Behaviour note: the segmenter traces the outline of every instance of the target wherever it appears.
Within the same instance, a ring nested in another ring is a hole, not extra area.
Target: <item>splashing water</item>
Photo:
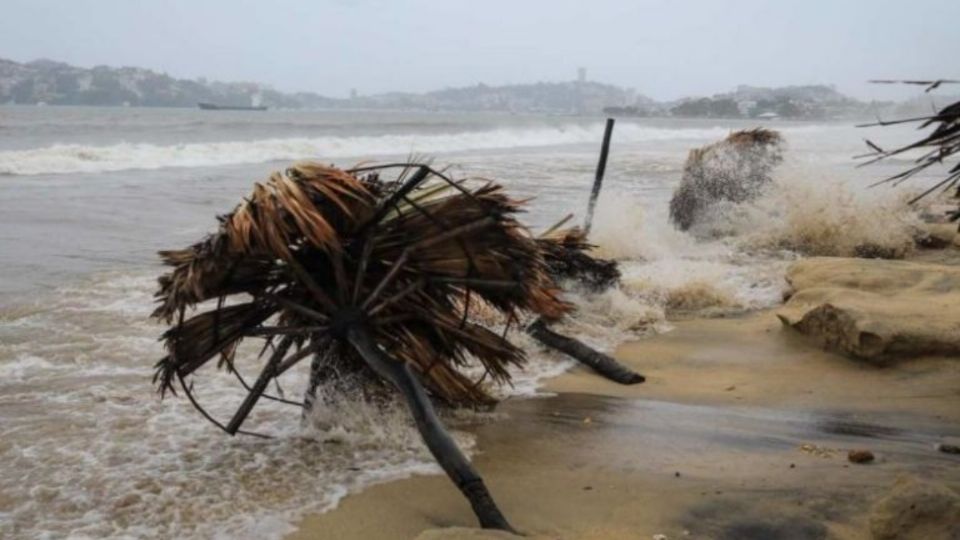
[[[460,164],[468,174],[502,178],[518,196],[536,196],[529,220],[540,227],[584,208],[601,130],[595,121],[559,126],[514,125],[479,131],[430,127],[418,132],[359,132],[339,137],[326,131],[282,139],[286,124],[253,140],[241,140],[228,125],[216,140],[171,141],[141,134],[158,131],[154,124],[125,128],[112,122],[100,131],[116,138],[86,142],[88,127],[77,128],[73,140],[61,141],[62,126],[44,127],[32,147],[0,145],[3,177],[0,183],[0,225],[19,234],[0,250],[1,292],[14,291],[0,306],[0,538],[280,538],[304,512],[332,509],[345,494],[391,478],[438,471],[401,405],[394,402],[371,403],[332,393],[301,422],[299,409],[264,401],[249,418],[249,428],[276,435],[270,440],[226,436],[202,420],[185,399],[158,400],[151,384],[152,364],[162,356],[158,326],[147,319],[154,285],[153,250],[193,240],[267,167],[231,167],[222,164],[305,157],[395,154],[409,150],[455,152],[443,160]],[[847,176],[846,159],[856,151],[842,142],[862,135],[827,126],[789,126],[783,130],[798,158],[776,172],[774,185],[758,200],[730,206],[710,218],[716,233],[700,239],[672,228],[666,206],[688,149],[725,136],[730,129],[709,123],[645,126],[618,123],[607,179],[591,236],[599,255],[621,259],[622,284],[599,294],[568,293],[578,311],[557,328],[609,353],[620,342],[669,330],[672,318],[741,312],[776,305],[782,297],[786,265],[804,254],[848,254],[859,244],[899,245],[915,219],[892,191],[865,199],[852,183],[821,179]],[[516,331],[512,337],[531,356],[528,365],[498,397],[536,396],[539,381],[567,370],[573,363]],[[197,378],[197,396],[219,418],[229,417],[244,395],[233,377],[210,367]],[[297,400],[304,394],[306,367],[282,380],[286,397]],[[490,419],[485,416],[453,414],[448,420],[456,427]],[[251,349],[238,360],[250,379],[255,372]],[[468,450],[476,444],[466,431],[456,430],[457,441]]]

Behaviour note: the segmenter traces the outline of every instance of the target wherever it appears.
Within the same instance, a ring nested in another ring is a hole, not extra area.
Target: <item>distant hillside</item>
[[[829,86],[795,86],[776,88],[741,86],[732,92],[665,103],[659,103],[630,89],[589,81],[545,82],[500,86],[479,85],[420,93],[389,93],[338,99],[307,92],[283,93],[257,83],[227,83],[175,78],[162,73],[135,67],[112,68],[105,66],[83,68],[48,60],[21,63],[0,59],[0,103],[67,105],[193,107],[199,102],[212,102],[225,105],[250,105],[254,99],[271,108],[353,108],[446,111],[494,111],[519,113],[592,114],[604,113],[620,116],[664,116],[734,118],[777,115],[786,118],[829,118],[862,116],[877,109],[876,104],[866,104],[841,94]]]
[[[354,104],[365,107],[395,107],[432,110],[454,110],[565,113],[571,114],[600,112],[604,107],[612,105],[633,105],[637,103],[654,103],[651,99],[644,96],[638,96],[631,90],[595,82],[568,81],[564,82],[542,82],[531,84],[496,86],[481,84],[469,87],[451,88],[420,94],[406,94],[394,93],[356,98]]]
[[[86,69],[48,60],[39,60],[23,64],[0,59],[0,103],[70,105],[192,107],[203,101],[231,105],[249,105],[256,94],[261,104],[274,108],[383,108],[398,109],[576,113],[599,112],[603,107],[611,105],[632,105],[638,101],[633,92],[616,86],[591,82],[540,83],[494,87],[481,84],[471,87],[446,89],[421,94],[407,93],[390,93],[341,99],[328,98],[312,93],[282,93],[256,83],[224,83],[174,78],[151,70],[131,67],[114,68],[103,66]],[[647,98],[641,97],[640,102],[653,102]]]
[[[791,86],[772,88],[742,85],[732,92],[717,94],[708,98],[689,98],[667,105],[667,109],[672,116],[734,118],[753,118],[763,116],[775,116],[784,118],[807,119],[819,119],[853,117],[860,117],[875,111],[882,107],[888,107],[889,103],[865,103],[840,93],[834,86],[819,85]]]
[[[39,60],[23,64],[7,60],[0,59],[0,103],[65,105],[138,106],[195,107],[198,102],[207,101],[233,105],[249,105],[254,95],[259,94],[263,104],[273,107],[323,107],[332,105],[337,101],[310,93],[285,94],[255,83],[209,83],[204,80],[177,79],[154,71],[132,67],[115,68],[100,66],[88,69],[48,60]]]

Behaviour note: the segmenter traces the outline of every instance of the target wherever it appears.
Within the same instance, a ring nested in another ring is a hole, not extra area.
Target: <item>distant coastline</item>
[[[23,63],[0,59],[0,104],[171,107],[196,107],[198,103],[215,103],[224,107],[249,107],[254,96],[268,109],[348,109],[427,111],[477,111],[521,114],[608,115],[630,117],[642,117],[798,119],[816,120],[854,118],[904,111],[912,106],[890,102],[866,102],[844,95],[831,86],[813,85],[767,88],[742,85],[727,93],[668,101],[657,101],[628,88],[581,79],[568,81],[495,86],[485,84],[420,93],[391,92],[372,95],[360,95],[355,92],[348,98],[332,98],[309,92],[285,93],[254,82],[217,82],[204,79],[180,79],[144,68],[99,66],[84,68],[49,60],[39,60]],[[916,104],[921,110],[927,104]]]

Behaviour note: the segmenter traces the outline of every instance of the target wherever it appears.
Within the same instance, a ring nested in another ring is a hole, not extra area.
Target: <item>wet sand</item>
[[[658,533],[670,538],[733,538],[742,539],[869,538],[867,522],[870,507],[903,473],[960,488],[960,458],[935,451],[937,442],[960,442],[960,362],[946,358],[920,358],[892,368],[875,368],[819,349],[781,324],[770,310],[741,317],[677,322],[671,332],[619,347],[615,356],[648,376],[645,384],[629,387],[617,386],[578,368],[549,382],[546,389],[556,396],[504,402],[498,409],[506,418],[473,427],[479,442],[474,460],[498,502],[515,527],[530,536],[548,538],[651,538]],[[420,476],[376,486],[344,499],[335,511],[306,518],[289,540],[313,538],[414,538],[429,529],[429,538],[495,537],[466,529],[477,525],[468,505],[445,476]],[[868,466],[848,463],[847,450],[870,449],[878,459]]]

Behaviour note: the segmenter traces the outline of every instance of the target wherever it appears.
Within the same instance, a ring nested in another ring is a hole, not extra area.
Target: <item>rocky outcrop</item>
[[[723,140],[701,148],[691,150],[685,164],[682,179],[670,202],[670,216],[673,223],[681,230],[687,230],[694,226],[709,210],[721,202],[740,203],[756,198],[764,187],[771,182],[771,173],[774,167],[782,161],[782,138],[776,130],[758,129],[734,132]]]
[[[898,479],[888,494],[876,502],[871,509],[869,525],[873,540],[929,540],[933,539],[960,540],[960,495],[942,484],[923,481],[907,476]]]
[[[960,355],[960,267],[922,262],[833,258],[813,258],[797,262],[788,270],[787,279],[793,289],[789,299],[777,315],[785,325],[807,335],[825,348],[877,363],[925,355]]]

